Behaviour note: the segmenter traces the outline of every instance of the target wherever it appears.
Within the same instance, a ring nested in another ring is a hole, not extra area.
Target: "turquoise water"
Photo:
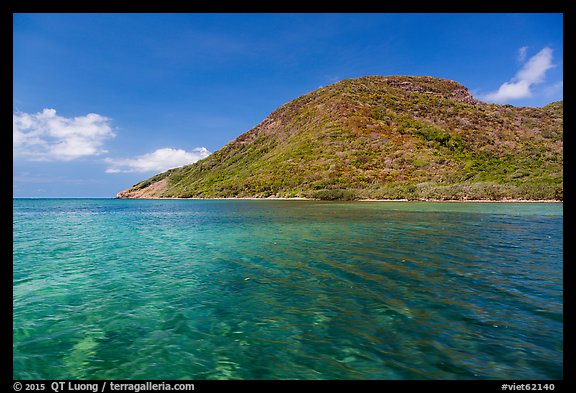
[[[562,379],[563,373],[562,203],[437,203],[399,202],[331,203],[315,201],[46,199],[15,199],[13,203],[13,376],[17,379]]]

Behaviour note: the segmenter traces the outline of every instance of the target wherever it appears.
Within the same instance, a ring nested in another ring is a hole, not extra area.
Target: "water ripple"
[[[14,379],[559,379],[563,378],[562,204],[471,204],[274,202],[270,201],[174,201],[48,200],[14,200],[14,359]]]

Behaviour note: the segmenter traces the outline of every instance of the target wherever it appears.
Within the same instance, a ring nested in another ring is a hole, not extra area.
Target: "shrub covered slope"
[[[465,87],[453,81],[430,77],[396,76],[368,76],[354,79],[347,79],[304,95],[278,108],[253,129],[241,135],[208,157],[194,164],[170,170],[143,181],[117,195],[122,198],[171,197],[183,198],[244,197],[309,197],[323,199],[353,199],[364,198],[387,199],[563,199],[563,102],[554,102],[542,108],[489,104],[475,100]]]

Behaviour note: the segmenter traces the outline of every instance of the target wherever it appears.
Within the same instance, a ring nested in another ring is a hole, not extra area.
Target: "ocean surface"
[[[310,201],[53,199],[13,199],[13,378],[18,379],[523,379],[563,379],[563,204],[555,203],[314,202]]]

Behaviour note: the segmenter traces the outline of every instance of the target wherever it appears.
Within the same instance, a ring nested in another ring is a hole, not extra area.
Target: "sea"
[[[373,379],[384,380],[554,380],[563,378],[563,203],[373,202],[339,202],[272,200],[130,200],[108,199],[13,199],[13,379],[200,380],[221,379],[260,380]]]

